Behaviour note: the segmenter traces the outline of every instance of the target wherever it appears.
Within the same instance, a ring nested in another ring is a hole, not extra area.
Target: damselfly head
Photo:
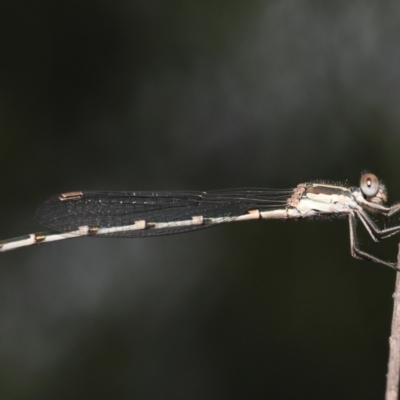
[[[360,188],[365,199],[372,203],[379,204],[386,202],[387,198],[387,194],[385,186],[382,182],[380,182],[376,175],[369,173],[365,173],[361,176],[360,183]]]

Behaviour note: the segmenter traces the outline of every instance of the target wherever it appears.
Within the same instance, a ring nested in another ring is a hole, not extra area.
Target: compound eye
[[[376,195],[379,189],[379,181],[376,175],[368,173],[363,175],[362,176],[360,182],[360,187],[363,194],[367,197],[371,197]]]

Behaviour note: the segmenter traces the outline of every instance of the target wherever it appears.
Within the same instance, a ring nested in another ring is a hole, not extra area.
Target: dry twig
[[[388,369],[385,400],[397,400],[398,398],[400,363],[400,271],[398,271],[396,277],[396,282],[395,291],[393,295],[394,301],[393,313],[392,320],[391,335],[389,339],[389,348],[390,346]],[[400,268],[400,243],[399,245],[399,250],[397,260],[398,267]]]

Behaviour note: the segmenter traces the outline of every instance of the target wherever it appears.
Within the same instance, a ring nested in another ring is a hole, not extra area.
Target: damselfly
[[[326,215],[337,216],[346,215],[349,221],[351,255],[358,259],[369,260],[397,269],[397,264],[382,260],[360,249],[358,244],[355,226],[356,220],[360,220],[373,240],[378,241],[400,232],[400,225],[382,229],[373,221],[370,214],[378,214],[388,217],[400,210],[400,203],[389,207],[384,205],[387,199],[386,187],[372,173],[364,173],[361,178],[359,187],[355,187],[313,182],[301,183],[294,188],[285,190],[248,188],[232,190],[221,190],[205,192],[189,191],[154,192],[105,192],[99,191],[85,192],[79,191],[66,193],[49,198],[37,211],[36,216],[40,223],[51,231],[31,234],[11,239],[0,241],[0,251],[6,251],[26,246],[85,236],[98,237],[146,237],[187,232],[218,225],[222,223],[258,219],[292,219]]]

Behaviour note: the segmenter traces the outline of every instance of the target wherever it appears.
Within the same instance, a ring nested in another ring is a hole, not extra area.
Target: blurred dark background
[[[35,209],[50,195],[71,190],[112,190],[215,189],[250,186],[287,188],[313,178],[357,184],[364,168],[379,175],[389,187],[389,203],[400,199],[399,162],[400,138],[400,4],[395,1],[217,1],[213,0],[71,1],[0,1],[0,6],[0,164],[1,168],[0,237],[7,238],[44,229],[34,220]],[[383,398],[395,274],[386,267],[350,258],[347,219],[336,220],[245,222],[184,235],[134,240],[88,239],[72,240],[0,254],[0,395],[1,399],[374,399]],[[364,234],[361,245],[384,258],[395,259],[398,239],[374,246]]]

